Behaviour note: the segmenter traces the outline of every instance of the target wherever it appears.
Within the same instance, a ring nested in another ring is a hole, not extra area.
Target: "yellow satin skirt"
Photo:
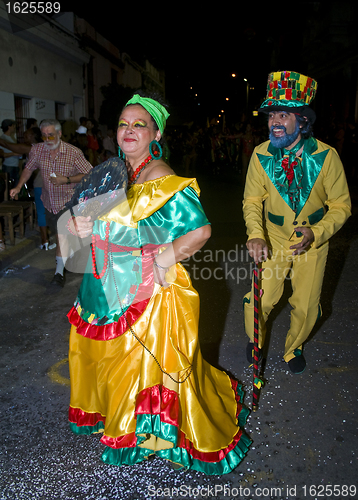
[[[245,455],[251,442],[241,428],[249,411],[242,405],[243,393],[240,385],[225,373],[208,364],[202,357],[198,340],[199,297],[182,265],[178,264],[175,268],[175,275],[169,287],[165,288],[155,285],[153,294],[143,314],[125,333],[111,340],[97,341],[78,334],[74,325],[71,329],[69,356],[71,387],[69,417],[71,428],[77,435],[103,431],[102,441],[106,447],[102,457],[105,462],[118,465],[139,463],[153,453],[187,468],[203,471],[208,474],[223,474],[229,472],[238,465]]]

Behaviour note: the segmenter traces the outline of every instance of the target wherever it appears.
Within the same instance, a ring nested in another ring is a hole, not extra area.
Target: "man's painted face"
[[[269,131],[270,131],[269,138],[273,146],[277,148],[287,148],[296,144],[300,138],[300,126],[294,114],[282,111],[277,111],[269,113],[268,123]]]

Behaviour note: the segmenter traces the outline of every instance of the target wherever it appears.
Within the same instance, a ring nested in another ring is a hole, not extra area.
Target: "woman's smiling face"
[[[160,131],[155,130],[154,127],[153,121],[149,113],[140,105],[128,105],[123,111],[119,119],[117,134],[117,138],[118,144],[125,155],[135,155],[140,157],[149,155],[149,143],[154,140],[159,140],[161,136]]]

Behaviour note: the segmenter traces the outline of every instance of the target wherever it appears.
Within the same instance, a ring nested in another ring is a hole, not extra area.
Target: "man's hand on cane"
[[[249,240],[246,245],[249,252],[249,256],[253,258],[255,263],[258,264],[258,263],[266,261],[268,257],[268,247],[266,241],[260,238],[254,238],[250,240]]]

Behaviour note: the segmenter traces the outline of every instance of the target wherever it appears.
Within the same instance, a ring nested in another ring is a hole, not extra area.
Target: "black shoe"
[[[293,374],[302,374],[306,367],[306,362],[304,357],[302,353],[303,352],[298,350],[296,351],[295,352],[295,357],[291,359],[288,363],[288,365],[290,369]]]
[[[248,362],[251,364],[254,362],[253,355],[254,357],[254,343],[253,343],[249,341],[246,348],[246,354]],[[262,356],[262,349],[259,348],[259,361],[261,360]]]
[[[65,279],[64,275],[59,274],[61,273],[56,273],[53,278],[50,284],[53,285],[59,286],[63,287],[65,283]]]

